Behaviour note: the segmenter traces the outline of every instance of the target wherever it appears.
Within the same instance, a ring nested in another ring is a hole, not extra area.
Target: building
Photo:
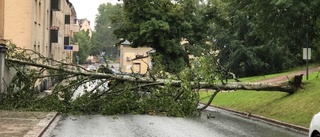
[[[78,19],[78,20],[80,27],[80,31],[83,30],[85,31],[89,31],[89,36],[91,39],[92,35],[92,30],[90,26],[90,21],[89,20],[85,18],[86,19]]]
[[[70,45],[70,37],[76,29],[70,21],[72,17],[76,17],[76,13],[72,4],[67,0],[31,0],[33,1],[25,0],[0,0],[0,7],[2,4],[4,8],[0,8],[0,14],[3,14],[5,16],[0,16],[0,23],[2,19],[3,24],[0,24],[0,35],[1,33],[1,28],[3,28],[3,38],[11,40],[15,44],[19,47],[33,50],[43,55],[43,56],[53,58],[53,59],[70,63],[72,62],[72,56],[69,49],[65,50],[65,45]],[[73,29],[73,31],[69,30]]]
[[[80,30],[79,24],[77,20],[77,16],[76,11],[72,3],[68,3],[69,5],[70,10],[70,14],[66,14],[65,17],[69,22],[65,23],[65,27],[68,29],[65,29],[64,46],[64,51],[66,52],[67,56],[66,55],[68,64],[73,62],[73,52],[75,51],[79,51],[79,45],[76,43],[72,43],[70,39],[74,37],[74,33],[79,32]]]
[[[23,1],[17,0],[4,0],[4,16],[3,23],[4,29],[3,38],[10,40],[19,47],[34,50],[38,52],[47,57],[49,54],[48,50],[49,46],[49,17],[46,13],[50,11],[50,3],[44,0]]]
[[[77,45],[72,45],[70,41],[72,36],[74,32],[78,32],[79,31],[79,27],[78,22],[74,21],[76,18],[76,12],[74,6],[68,1],[70,0],[51,0],[51,8],[52,12],[51,19],[50,37],[51,49],[50,47],[51,52],[49,53],[52,53],[50,57],[56,60],[62,61],[68,63],[72,63],[73,55],[73,51],[77,51]],[[57,2],[52,2],[52,1],[56,1]],[[57,4],[54,3],[59,3]]]
[[[72,52],[76,50],[70,42],[70,37],[74,35],[72,34],[79,31],[79,24],[77,28],[76,20],[76,13],[72,3],[69,2],[69,0],[0,0],[0,38],[8,40],[15,44],[19,47],[26,49],[30,49],[35,51],[46,57],[50,58],[67,63],[72,63]],[[50,65],[56,65],[52,62],[49,62]],[[43,84],[43,81],[39,81],[40,84]]]
[[[141,47],[133,48],[129,46],[130,44],[130,42],[126,40],[127,41],[122,42],[120,46],[120,61],[119,70],[122,72],[127,73],[131,73],[146,74],[148,68],[152,68],[152,65],[151,58],[148,53],[153,49],[149,47]]]

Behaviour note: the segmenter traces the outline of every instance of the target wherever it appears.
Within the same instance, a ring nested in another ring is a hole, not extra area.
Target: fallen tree
[[[33,110],[38,109],[51,111],[53,110],[68,113],[95,113],[108,114],[131,113],[148,113],[150,114],[159,113],[171,116],[188,116],[197,114],[201,110],[205,109],[212,101],[219,91],[224,90],[242,90],[265,91],[288,92],[286,93],[293,94],[301,84],[294,79],[295,83],[290,82],[286,83],[243,83],[239,82],[229,83],[217,83],[213,80],[205,82],[195,78],[192,69],[186,69],[177,75],[173,75],[162,72],[149,72],[147,76],[142,76],[135,73],[128,75],[108,73],[91,72],[80,66],[63,63],[43,56],[31,50],[21,49],[17,52],[17,47],[13,47],[9,52],[6,60],[9,67],[13,67],[18,72],[8,87],[9,91],[5,99],[0,103],[3,109],[21,109]],[[36,84],[43,79],[50,79],[56,83],[52,90],[52,94],[40,97],[41,92],[36,89]],[[198,108],[200,89],[206,89],[215,90],[207,104],[203,108]],[[76,91],[83,86],[83,95],[74,98]],[[36,55],[38,58],[30,58],[30,55]],[[24,55],[28,52],[32,53],[28,56]],[[71,65],[74,69],[69,69]],[[56,65],[47,65],[51,63]],[[101,71],[105,72],[111,71]]]
[[[274,91],[287,92],[291,94],[300,86],[301,82],[301,76],[295,76],[293,80],[294,84],[289,81],[288,83],[244,83],[240,82],[224,83],[220,83],[198,82],[191,82],[192,87],[197,88],[203,88],[215,90],[244,90],[267,91]],[[170,80],[170,84],[179,87],[181,86],[182,82],[181,80],[158,79],[155,79],[151,77],[140,77],[132,75],[118,75],[102,73],[95,73],[83,71],[76,71],[64,68],[52,66],[41,64],[32,63],[25,61],[18,60],[12,59],[7,59],[7,61],[18,64],[23,65],[28,65],[43,68],[52,70],[65,72],[69,74],[70,75],[78,75],[87,76],[92,78],[103,79],[111,79],[123,81],[126,81],[142,83],[148,83],[151,85],[165,85]],[[54,77],[50,75],[47,76],[41,76],[41,78],[46,77]]]

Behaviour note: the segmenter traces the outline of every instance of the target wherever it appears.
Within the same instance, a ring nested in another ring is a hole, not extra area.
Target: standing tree
[[[81,31],[77,33],[75,33],[75,35],[73,39],[72,40],[73,43],[78,43],[79,45],[79,51],[74,53],[75,58],[77,55],[79,58],[79,63],[85,63],[87,58],[89,54],[90,44],[91,46],[91,41],[89,35],[89,33],[82,30],[83,31]],[[75,62],[78,59],[74,59]]]
[[[117,14],[122,11],[120,5],[113,5],[109,3],[106,4],[103,4],[99,5],[98,12],[99,12],[96,18],[95,30],[92,41],[92,45],[93,45],[90,50],[90,54],[93,55],[99,55],[102,53],[100,52],[105,52],[108,57],[109,58],[113,59],[117,59],[117,47],[115,46],[118,41],[115,36],[114,37],[113,31],[117,26],[111,23],[111,21],[112,15]]]
[[[220,90],[232,90],[239,89],[265,91],[280,91],[292,93],[300,87],[302,76],[298,76],[293,82],[277,84],[237,83],[215,83],[214,79],[224,72],[235,70],[236,66],[243,66],[245,71],[251,66],[259,65],[260,61],[253,58],[258,55],[255,50],[268,41],[253,33],[251,23],[254,15],[247,11],[243,11],[235,6],[228,8],[234,4],[228,1],[212,0],[207,3],[196,0],[124,0],[121,14],[111,16],[113,23],[118,26],[115,31],[116,36],[132,41],[132,46],[149,46],[155,48],[160,55],[158,66],[161,66],[172,74],[158,72],[150,73],[150,77],[143,77],[139,75],[120,75],[112,74],[106,70],[101,70],[105,73],[90,72],[78,65],[76,70],[68,70],[68,64],[47,58],[31,50],[20,49],[14,46],[9,47],[6,59],[8,66],[17,70],[17,74],[13,79],[12,83],[8,86],[9,91],[5,99],[0,101],[0,108],[9,109],[25,109],[29,110],[42,109],[49,111],[53,110],[63,112],[112,114],[127,113],[160,113],[171,116],[188,116],[193,115],[204,108],[198,108],[199,98],[199,89],[203,88],[215,90],[210,99],[209,104]],[[50,95],[42,97],[35,93],[37,81],[49,77],[54,78],[57,82]],[[80,44],[79,56],[87,54],[90,41],[86,33],[81,32],[73,39]],[[189,68],[188,54],[203,55],[199,60],[200,64]],[[83,95],[73,99],[76,89],[83,89]],[[182,38],[186,38],[190,42],[184,48],[180,43]],[[58,66],[44,65],[50,61],[55,61]],[[216,59],[216,50],[219,50],[220,58]],[[233,61],[225,66],[228,61]]]
[[[196,7],[199,0],[179,0],[175,2],[168,0],[138,0],[134,1],[130,0],[123,0],[122,14],[120,15],[121,19],[119,20],[114,20],[113,23],[120,24],[119,28],[116,28],[114,32],[118,38],[125,38],[132,42],[132,47],[145,46],[152,47],[161,55],[162,61],[161,63],[165,66],[165,70],[172,73],[180,72],[184,68],[189,66],[188,54],[196,54],[194,52],[201,50],[202,43],[205,43],[206,37],[207,25],[200,21],[201,17]],[[187,51],[180,43],[183,38],[187,39],[192,50]]]
[[[220,51],[219,58],[221,64],[226,68],[227,68],[241,76],[257,75],[282,71],[284,70],[303,63],[302,57],[302,48],[307,46],[307,44],[315,50],[314,54],[317,58],[320,55],[318,50],[319,44],[319,8],[320,2],[316,0],[306,1],[279,0],[271,1],[247,0],[229,0],[225,1],[219,0],[211,0],[208,2],[214,5],[207,8],[208,20],[214,23],[213,39],[215,39],[215,43]],[[220,15],[226,15],[224,17]]]

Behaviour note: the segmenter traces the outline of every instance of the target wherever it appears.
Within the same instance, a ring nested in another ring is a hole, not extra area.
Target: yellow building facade
[[[89,36],[91,39],[92,35],[92,30],[90,25],[90,21],[86,18],[84,19],[79,19],[78,21],[80,26],[80,30],[87,31],[89,32]]]
[[[151,57],[149,56],[148,52],[152,50],[152,48],[148,47],[141,47],[133,48],[129,46],[130,42],[126,41],[120,45],[120,63],[119,68],[121,72],[127,73],[131,73],[146,74],[149,66],[150,70],[152,67]]]
[[[75,9],[72,4],[67,0],[0,0],[0,39],[10,40],[14,44],[21,48],[34,50],[39,53],[45,57],[53,58],[53,59],[67,63],[72,63],[73,55],[73,51],[78,49],[77,47],[73,48],[73,46],[70,42],[71,36],[72,38],[74,32],[78,32],[80,28],[77,24],[76,17],[76,13]],[[39,80],[37,86],[41,87],[48,84],[48,82],[44,80]],[[9,83],[11,75],[15,74],[8,74],[8,75],[5,82]],[[52,61],[48,65],[55,65]]]
[[[70,40],[70,29],[75,29],[72,28],[70,23],[73,6],[68,0],[0,0],[0,7],[2,3],[4,8],[0,8],[0,14],[3,13],[3,24],[0,24],[0,32],[3,27],[3,38],[9,40],[13,43],[22,48],[31,49],[41,54],[46,57],[50,57],[56,60],[63,61],[68,63],[72,63],[72,54],[70,54],[70,50],[66,51],[64,47],[67,38],[68,36]],[[57,33],[52,33],[53,28],[57,30]],[[51,41],[54,37],[57,41]],[[73,13],[75,14],[75,10]],[[0,20],[1,23],[1,17]]]

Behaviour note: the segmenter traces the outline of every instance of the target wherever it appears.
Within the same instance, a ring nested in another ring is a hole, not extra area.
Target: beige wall
[[[66,59],[66,57],[72,58],[72,53],[69,51],[65,52],[63,46],[64,48],[64,36],[71,36],[73,32],[72,33],[71,29],[76,30],[69,25],[64,24],[64,20],[66,14],[70,15],[73,14],[72,22],[76,15],[75,9],[72,11],[67,0],[61,0],[61,11],[52,11],[52,22],[50,22],[51,11],[50,8],[50,0],[0,0],[0,39],[3,33],[3,38],[10,40],[19,47],[24,48],[31,49],[36,51],[47,57],[52,57],[57,60],[61,60]],[[59,26],[59,43],[53,43],[50,47],[50,29],[51,25]],[[65,62],[72,62],[70,60]]]
[[[4,12],[5,10],[4,23],[4,38],[10,40],[19,47],[35,50],[48,58],[49,52],[49,38],[50,16],[50,0],[23,0],[25,1],[17,0],[5,0],[5,5]]]
[[[71,34],[70,25],[64,25],[65,14],[71,14],[71,10],[69,4],[66,0],[61,0],[61,11],[52,11],[52,21],[51,18],[50,0],[0,0],[0,39],[3,33],[3,38],[9,40],[13,43],[22,48],[30,49],[34,50],[47,57],[52,57],[55,59],[60,61],[63,60],[68,63],[72,61],[72,59],[66,60],[67,57],[72,58],[72,51],[64,51],[64,36]],[[59,26],[59,42],[50,44],[50,29],[51,25]]]
[[[68,63],[72,63],[72,51],[65,51],[64,48],[64,37],[67,36],[71,36],[70,31],[71,28],[69,24],[64,24],[65,22],[65,15],[71,15],[71,9],[66,0],[62,0],[61,3],[61,10],[59,11],[54,11],[52,17],[53,18],[52,22],[52,26],[58,26],[59,28],[59,38],[58,43],[52,43],[52,55],[53,59],[61,61]]]
[[[64,33],[64,20],[63,7],[63,3],[61,3],[61,11],[54,11],[52,17],[52,26],[57,26],[59,27],[58,38],[58,43],[52,43],[52,58],[56,60],[61,60],[62,58],[63,45]]]
[[[71,42],[71,40],[74,36],[74,33],[79,32],[80,29],[78,21],[76,20],[77,16],[77,14],[74,6],[71,3],[70,9],[71,7],[70,12],[71,10],[70,17],[70,26],[69,24],[70,28],[70,45],[73,46],[73,51],[67,51],[69,52],[70,62],[71,63],[73,62],[74,56],[74,51],[79,51],[79,49],[78,45],[75,45],[77,44]]]
[[[80,29],[79,24],[79,23],[76,18],[77,18],[77,15],[74,7],[72,5],[71,9],[71,13],[70,16],[71,14],[70,18],[71,22],[70,20],[70,36],[73,37],[75,32],[79,32]]]
[[[146,58],[134,60],[132,60],[136,58],[136,55],[140,55],[147,56],[147,52],[153,49],[148,47],[143,47],[133,48],[128,46],[120,45],[120,70],[121,72],[132,73],[132,71],[135,73],[145,74],[147,71],[148,66],[151,67],[151,58],[150,56]]]
[[[32,36],[37,32],[32,32],[36,21],[33,15],[34,1],[30,2],[31,1],[10,0],[5,0],[5,6],[4,11],[5,9],[4,24],[4,38],[10,40],[18,46],[24,48],[33,49]]]
[[[81,25],[80,28],[80,30],[88,31],[87,30],[89,31],[89,36],[91,39],[92,35],[92,31],[90,25],[89,20],[85,19],[82,20],[84,20]]]

